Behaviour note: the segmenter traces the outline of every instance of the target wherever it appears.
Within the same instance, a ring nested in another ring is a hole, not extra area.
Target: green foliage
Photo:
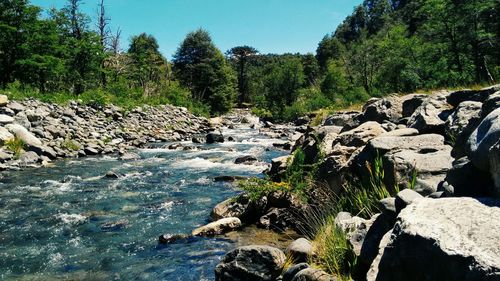
[[[237,186],[244,191],[249,195],[250,199],[255,201],[272,192],[278,191],[289,192],[295,192],[289,184],[285,182],[281,182],[279,183],[257,178],[251,178],[249,179],[241,180],[237,182]]]
[[[14,157],[15,159],[19,158],[26,148],[26,145],[24,141],[16,136],[15,138],[10,140],[6,141],[4,145],[5,145],[6,149],[14,153]]]
[[[61,147],[67,150],[73,151],[77,151],[81,148],[80,147],[76,142],[72,140],[70,136],[68,136],[70,135],[66,136],[65,140],[61,143]]]
[[[351,275],[357,264],[356,256],[352,246],[348,240],[345,233],[335,225],[335,216],[330,216],[326,219],[324,224],[314,237],[313,244],[315,255],[310,262],[317,265],[326,271],[336,275],[336,277],[351,280]]]
[[[173,62],[174,72],[183,86],[191,90],[193,98],[198,101],[203,101],[210,105],[211,113],[216,114],[224,113],[231,109],[236,92],[234,72],[229,66],[221,52],[214,45],[207,31],[200,29],[196,31],[189,33],[181,44],[174,56]]]

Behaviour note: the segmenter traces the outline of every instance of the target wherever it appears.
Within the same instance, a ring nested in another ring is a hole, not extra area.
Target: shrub
[[[24,141],[16,136],[14,139],[9,140],[5,142],[5,146],[7,149],[8,150],[14,153],[14,158],[19,158],[20,156],[26,148],[26,145]]]
[[[270,193],[275,191],[292,192],[291,186],[287,183],[283,182],[278,183],[270,181],[264,179],[254,178],[249,179],[241,180],[237,182],[237,186],[246,192],[249,196],[251,200],[257,200],[266,195]]]

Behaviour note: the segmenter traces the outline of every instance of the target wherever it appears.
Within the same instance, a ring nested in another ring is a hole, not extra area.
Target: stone
[[[288,163],[292,156],[290,155],[286,156],[278,157],[271,160],[271,167],[269,171],[267,173],[271,178],[272,180],[277,181],[281,179],[284,175],[286,171]]]
[[[223,234],[227,232],[234,231],[242,226],[240,219],[235,217],[229,218],[224,218],[193,230],[192,233],[193,236],[213,236]]]
[[[262,216],[257,223],[257,227],[274,230],[278,232],[293,228],[296,226],[296,217],[292,213],[292,211],[288,208],[270,208],[265,215]]]
[[[9,102],[9,100],[7,96],[5,95],[0,95],[0,106],[6,106]]]
[[[215,281],[246,281],[250,280],[255,281],[273,281],[280,275],[286,260],[286,255],[279,249],[267,246],[257,246],[246,246],[237,248],[228,253],[215,268]]]
[[[490,173],[493,179],[495,186],[495,188],[493,192],[493,196],[497,198],[500,198],[500,142],[499,140],[490,150],[489,156],[490,164]]]
[[[402,116],[402,103],[400,97],[387,97],[378,99],[371,102],[367,102],[363,109],[363,114],[360,118],[361,122],[374,121],[380,123],[384,121],[390,121],[396,123]]]
[[[394,197],[391,197],[382,199],[379,201],[380,205],[380,209],[382,212],[387,214],[396,216],[397,212],[396,207],[396,202],[395,204],[396,199]]]
[[[180,234],[174,234],[176,235],[168,234],[163,234],[165,235],[160,235],[158,241],[161,244],[170,244],[180,242],[186,242],[189,238],[189,236],[188,235]]]
[[[483,102],[492,94],[499,90],[500,90],[500,85],[497,85],[479,90],[471,90],[467,89],[454,92],[450,93],[447,98],[447,102],[454,107],[456,107],[463,102],[468,101],[479,102]]]
[[[256,221],[264,212],[267,205],[267,197],[260,198],[257,202],[250,199],[249,195],[244,193],[236,197],[228,199],[218,204],[212,209],[211,216],[212,220],[218,220],[223,218],[234,217],[238,217],[242,222],[247,223],[251,223]]]
[[[345,126],[348,122],[352,121],[354,118],[360,114],[360,112],[355,111],[352,111],[348,112],[336,112],[335,114],[328,116],[325,120],[323,124],[323,126],[336,126],[341,127]]]
[[[210,144],[217,143],[222,143],[224,142],[224,138],[222,134],[212,133],[210,133],[206,135],[206,143]]]
[[[317,269],[310,268],[306,268],[298,272],[292,280],[293,281],[336,281],[337,279],[331,275],[321,270]]]
[[[409,205],[416,202],[424,197],[418,193],[410,189],[406,189],[401,191],[396,195],[395,201],[395,205],[396,211],[398,214],[405,208]]]
[[[282,281],[290,281],[294,278],[297,273],[304,269],[309,268],[309,265],[306,263],[300,263],[291,266],[285,270],[285,271],[283,274]]]
[[[17,161],[21,166],[29,166],[35,164],[39,161],[39,156],[35,152],[29,151],[21,154],[21,155]]]
[[[379,270],[379,265],[381,260],[384,255],[386,248],[390,241],[391,240],[392,230],[385,233],[379,243],[378,248],[378,253],[371,263],[368,271],[366,275],[366,280],[369,281],[377,281],[378,274]]]
[[[419,94],[411,94],[403,97],[401,98],[404,100],[402,106],[402,115],[404,118],[411,117],[418,107],[420,107],[422,104],[428,97],[427,95]]]
[[[21,112],[19,111],[23,111],[25,110],[25,106],[17,102],[11,102],[6,106],[15,112],[16,113]]]
[[[16,120],[12,117],[4,114],[0,114],[0,124],[9,124],[14,122]]]
[[[408,127],[417,129],[421,133],[425,134],[430,133],[435,133],[443,135],[445,132],[445,121],[451,113],[452,109],[446,102],[446,95],[440,95],[430,96],[417,108],[408,121]]]
[[[403,128],[401,129],[397,129],[380,134],[378,137],[398,137],[415,136],[419,135],[419,131],[413,128]]]
[[[466,155],[466,144],[470,136],[480,123],[481,121],[481,112],[482,104],[478,102],[467,101],[460,103],[453,113],[449,116],[445,124],[447,138],[453,145],[452,155],[456,158],[460,158]]]
[[[95,155],[99,154],[99,152],[95,147],[87,146],[89,147],[85,147],[84,150],[85,154],[89,156]]]
[[[474,131],[469,138],[467,144],[467,153],[470,159],[475,166],[484,171],[490,171],[490,164],[489,157],[490,149],[497,143],[500,138],[500,107],[490,113],[480,124]]]
[[[352,246],[356,256],[359,256],[362,248],[363,242],[365,238],[368,231],[375,220],[377,215],[370,219],[371,220],[366,220],[357,216],[353,216],[349,213],[345,212],[340,212],[335,219],[335,225],[345,233],[348,240]]]
[[[30,145],[32,146],[28,146],[28,150],[36,153],[41,156],[45,156],[52,160],[57,158],[57,154],[55,150],[52,148],[48,146],[42,145],[39,146],[35,145]]]
[[[0,162],[3,162],[1,163],[11,160],[13,158],[13,154],[11,152],[7,151],[3,150],[5,149],[0,149]]]
[[[239,157],[233,162],[236,164],[251,164],[257,161],[257,158],[256,158],[252,156],[248,155],[246,156]]]
[[[379,250],[379,246],[383,239],[384,235],[392,229],[396,220],[396,214],[383,213],[378,215],[374,215],[371,220],[372,222],[363,239],[362,242],[361,250],[358,257],[358,274],[363,276],[369,270],[370,266],[376,258],[378,254]]]
[[[14,139],[15,138],[14,135],[9,132],[6,128],[2,127],[0,127],[0,145],[4,145],[7,142]]]
[[[500,218],[500,202],[492,200],[481,200],[463,197],[464,198],[453,198],[431,199],[423,198],[404,209],[399,215],[387,245],[379,255],[380,261],[376,267],[376,280],[380,281],[405,280],[409,281],[432,280],[465,280],[469,281],[490,280],[499,280],[500,266],[500,220],[491,218]],[[369,274],[368,280],[374,280],[373,275]]]
[[[333,145],[339,144],[343,146],[358,147],[364,146],[370,140],[376,137],[381,134],[386,133],[379,123],[370,121],[371,122],[366,122],[362,124],[356,128],[346,132],[339,134],[337,138],[333,141]]]
[[[498,91],[488,97],[483,103],[482,106],[481,115],[481,119],[483,119],[493,111],[498,108],[500,108],[500,91]]]
[[[440,147],[430,148],[423,148],[416,150],[396,150],[386,153],[383,157],[384,181],[386,185],[390,190],[394,190],[397,185],[399,189],[412,188],[422,194],[427,195],[437,191],[439,183],[445,179],[447,173],[452,167],[453,158],[451,154],[452,147],[445,145]]]
[[[9,124],[5,126],[6,129],[18,138],[22,140],[26,145],[31,146],[41,146],[42,142],[24,127],[20,125],[16,124]]]
[[[478,197],[486,197],[493,196],[494,192],[493,183],[492,179],[488,171],[483,171],[474,166],[470,160],[466,157],[455,160],[452,164],[452,168],[447,172],[446,177],[440,189],[448,196],[463,197],[461,196]]]
[[[288,247],[287,249],[287,253],[292,257],[295,262],[305,262],[309,259],[307,258],[312,255],[312,251],[313,251],[311,242],[308,240],[304,238],[299,238],[291,243]]]

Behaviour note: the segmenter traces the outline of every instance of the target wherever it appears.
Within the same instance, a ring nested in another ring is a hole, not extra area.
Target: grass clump
[[[70,137],[66,137],[64,141],[61,143],[61,147],[64,149],[71,151],[78,151],[80,148],[79,144],[71,139]]]
[[[13,139],[6,141],[4,145],[5,145],[6,149],[14,153],[14,158],[17,159],[19,158],[26,148],[26,143],[21,139],[16,136]]]
[[[284,182],[278,182],[280,183],[270,181],[265,179],[253,178],[248,179],[237,181],[237,186],[243,190],[249,195],[250,199],[255,201],[268,194],[276,191],[291,192],[291,187],[288,183]]]

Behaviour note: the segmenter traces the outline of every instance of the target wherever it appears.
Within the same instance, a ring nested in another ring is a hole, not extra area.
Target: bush
[[[26,148],[26,145],[24,141],[16,136],[14,139],[8,140],[5,144],[6,149],[14,153],[14,158],[19,158],[20,156]]]
[[[241,180],[237,182],[237,186],[248,194],[251,200],[257,200],[266,195],[272,192],[278,191],[289,192],[294,192],[289,184],[284,182],[278,183],[270,181],[264,179],[254,178],[249,179]]]

